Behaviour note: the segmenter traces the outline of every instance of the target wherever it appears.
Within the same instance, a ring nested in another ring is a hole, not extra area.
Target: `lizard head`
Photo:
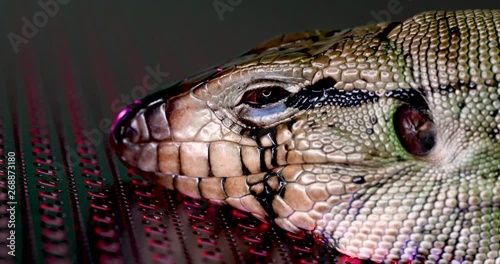
[[[263,44],[235,60],[147,97],[124,110],[117,119],[111,138],[114,149],[123,162],[145,173],[154,174],[159,183],[188,195],[228,204],[262,218],[269,218],[288,231],[313,230],[344,254],[375,260],[450,259],[498,258],[500,226],[500,58],[498,41],[500,13],[486,11],[427,12],[401,23],[384,23],[341,31],[317,31],[283,36]]]

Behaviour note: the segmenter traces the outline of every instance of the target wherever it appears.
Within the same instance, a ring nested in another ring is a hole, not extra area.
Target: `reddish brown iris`
[[[396,133],[404,148],[410,153],[417,156],[424,156],[430,153],[435,145],[435,130],[434,123],[425,115],[419,110],[408,105],[402,105],[396,112],[394,116],[394,124]]]
[[[274,86],[276,87],[268,87],[247,91],[243,96],[240,103],[245,103],[250,105],[254,107],[263,107],[270,104],[277,102],[285,98],[291,93],[280,87]]]

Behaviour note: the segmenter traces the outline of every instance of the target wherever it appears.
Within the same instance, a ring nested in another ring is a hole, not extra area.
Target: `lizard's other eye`
[[[420,110],[405,104],[397,109],[394,115],[394,125],[397,136],[405,149],[410,153],[417,156],[424,156],[430,153],[433,148],[434,148],[436,141],[435,125],[429,117],[420,111]]]
[[[262,108],[272,104],[280,101],[289,96],[291,93],[281,87],[277,86],[271,86],[269,87],[265,87],[258,89],[247,91],[242,97],[240,103],[243,103],[255,108]]]

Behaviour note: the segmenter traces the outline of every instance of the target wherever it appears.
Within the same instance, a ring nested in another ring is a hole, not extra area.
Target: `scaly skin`
[[[475,10],[451,12],[429,12],[418,15],[402,23],[383,23],[341,31],[317,31],[282,36],[260,46],[227,64],[152,95],[129,107],[120,114],[112,134],[112,145],[123,162],[145,173],[154,174],[159,183],[193,197],[202,197],[247,211],[259,218],[268,218],[288,231],[308,230],[326,238],[329,244],[347,255],[382,262],[398,261],[405,262],[447,263],[454,260],[466,263],[500,263],[500,11]]]

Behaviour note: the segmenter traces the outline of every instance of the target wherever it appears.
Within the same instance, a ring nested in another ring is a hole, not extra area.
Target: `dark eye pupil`
[[[397,109],[394,118],[394,124],[396,133],[404,148],[410,153],[417,156],[424,156],[430,153],[435,145],[435,130],[434,123],[425,115],[419,110],[408,105],[404,105]]]
[[[244,94],[241,100],[241,103],[245,103],[251,105],[255,107],[263,107],[269,104],[277,102],[285,98],[291,93],[280,87],[267,87],[265,88],[248,91]]]

